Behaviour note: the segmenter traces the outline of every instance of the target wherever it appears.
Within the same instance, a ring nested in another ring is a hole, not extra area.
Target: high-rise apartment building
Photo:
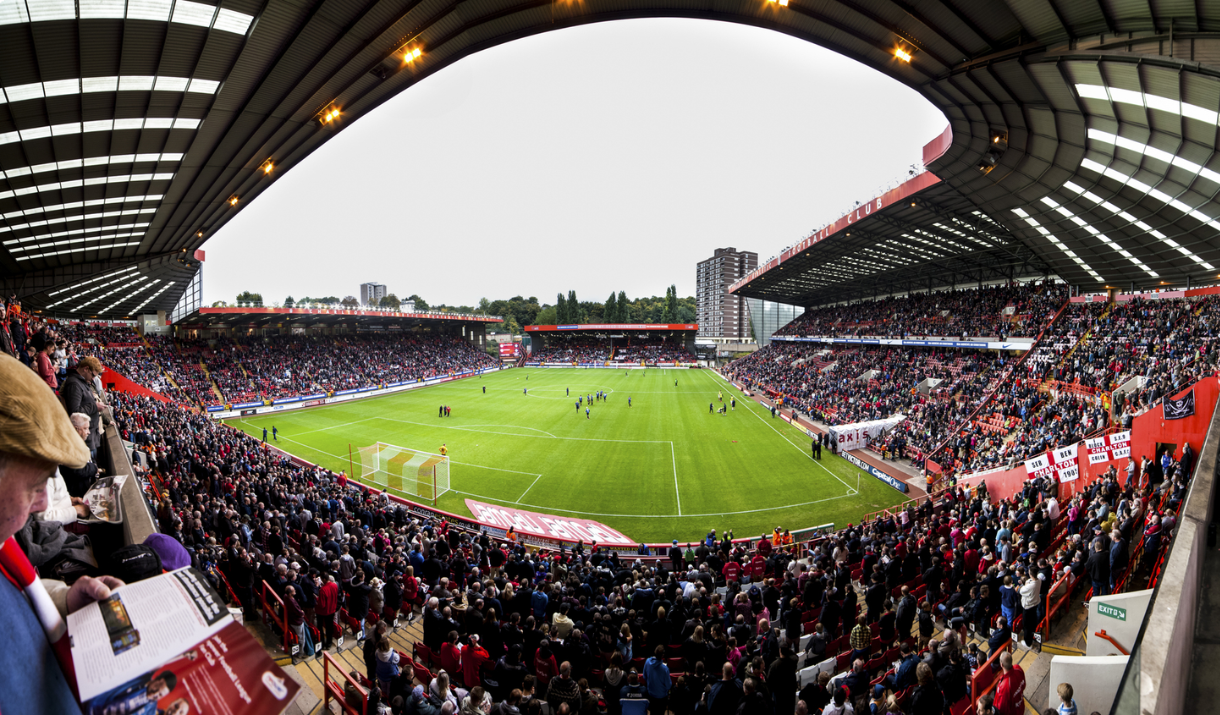
[[[736,340],[751,339],[746,301],[742,298],[728,293],[728,288],[758,266],[757,253],[736,250],[730,247],[715,250],[713,257],[697,263],[697,317],[700,337],[723,338]]]
[[[361,284],[360,289],[360,303],[365,306],[376,307],[379,303],[381,299],[387,295],[387,290],[384,284],[370,282]]]

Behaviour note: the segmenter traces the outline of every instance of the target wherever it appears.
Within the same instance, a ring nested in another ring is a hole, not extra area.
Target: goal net
[[[434,501],[450,489],[449,457],[379,442],[360,449],[361,479],[404,494]]]

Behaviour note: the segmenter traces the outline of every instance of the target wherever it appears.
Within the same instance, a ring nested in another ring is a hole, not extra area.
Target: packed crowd
[[[333,336],[283,336],[260,338],[178,341],[168,338],[149,337],[150,357],[196,404],[211,405],[224,401],[236,403],[371,386],[432,377],[467,370],[493,367],[496,361],[459,338],[408,334],[389,333],[384,334]]]
[[[530,361],[571,363],[604,362],[609,359],[611,349],[609,341],[583,337],[564,339],[548,335],[546,346],[531,352]]]
[[[682,346],[665,342],[648,342],[639,341],[621,345],[616,345],[613,355],[613,360],[623,362],[644,362],[648,363],[667,362],[689,362],[693,360],[692,354]]]
[[[402,714],[494,706],[500,713],[595,712],[599,699],[611,713],[738,714],[857,712],[939,715],[968,697],[967,685],[978,668],[995,669],[1001,685],[982,701],[982,713],[1022,713],[1022,672],[1007,656],[985,663],[1017,631],[1026,644],[1044,616],[1046,590],[1068,573],[1082,588],[1105,594],[1122,583],[1136,553],[1153,561],[1173,533],[1175,513],[1188,487],[1193,453],[1134,468],[1121,485],[1115,470],[1064,504],[1049,479],[1031,482],[1024,493],[998,503],[964,489],[810,544],[792,545],[779,534],[740,541],[711,532],[701,544],[674,544],[662,560],[644,564],[585,543],[558,553],[539,552],[441,521],[421,519],[323,469],[296,466],[243,434],[170,404],[120,396],[115,416],[125,437],[146,453],[169,488],[157,508],[161,529],[186,545],[196,565],[244,606],[249,617],[259,617],[256,595],[264,582],[283,599],[290,630],[311,648],[332,649],[340,629],[364,635],[365,676],[381,709]],[[408,654],[392,649],[386,636],[396,617],[423,617],[423,640]],[[805,678],[809,666],[824,672]]]
[[[1200,299],[1135,300],[1111,305],[1102,303],[1072,304],[1055,326],[1043,336],[1046,345],[1032,352],[1025,362],[1037,361],[1028,371],[1032,379],[1016,380],[997,393],[989,413],[1000,418],[1011,418],[1009,429],[998,430],[974,423],[967,425],[951,440],[946,451],[959,474],[998,467],[1011,467],[1050,448],[1075,443],[1111,425],[1111,413],[1117,426],[1129,428],[1134,417],[1214,371],[1220,358],[1216,340],[1220,326],[1220,303],[1208,296]],[[1102,400],[1134,377],[1144,378],[1143,384],[1128,393],[1116,393],[1112,412]]]
[[[725,370],[728,377],[753,388],[784,396],[785,402],[816,421],[837,425],[880,419],[900,413],[908,417],[895,435],[915,448],[912,454],[925,450],[952,434],[955,426],[986,398],[1011,368],[1006,358],[995,353],[947,349],[875,347],[865,348],[828,348],[820,344],[775,342],[747,357],[734,362]],[[942,381],[922,391],[918,386],[928,378]]]
[[[1035,337],[1041,332],[1067,300],[1068,293],[1066,284],[1027,284],[932,292],[808,310],[779,331],[777,335],[907,338],[933,337],[984,338]]]

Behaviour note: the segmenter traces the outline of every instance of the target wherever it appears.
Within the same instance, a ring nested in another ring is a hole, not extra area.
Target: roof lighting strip
[[[1086,263],[1072,250],[1063,243],[1046,229],[1037,221],[1029,216],[1028,212],[1020,208],[1016,208],[1012,211],[1025,220],[1031,226],[1050,241],[1073,261],[1099,282],[1104,283],[1104,279]]]
[[[96,296],[90,300],[73,309],[73,312],[78,311],[102,299],[143,281],[148,280],[148,276],[137,276],[135,279],[106,293]]]
[[[48,309],[69,301],[78,299],[87,294],[118,282],[128,279],[131,276],[125,275],[121,275],[116,278],[60,300],[47,306]],[[137,267],[133,266],[129,270],[133,270]]]
[[[1192,118],[1213,125],[1220,124],[1220,114],[1210,109],[1180,101],[1142,92],[1098,85],[1076,84],[1075,89],[1080,97],[1105,100],[1159,110],[1177,116]]]
[[[37,242],[32,245],[26,246],[12,246],[7,250],[14,251],[21,251],[36,250],[47,247],[67,243],[63,241],[55,242],[47,242],[42,239],[59,238],[67,236],[80,236],[94,233],[127,229],[145,228],[150,225],[149,222],[96,227],[84,229],[77,229],[8,240],[4,242],[5,247],[16,243]],[[96,237],[88,240],[97,240]]]
[[[0,4],[0,25],[20,24],[59,20],[115,19],[142,20],[197,26],[241,35],[245,35],[255,17],[247,14],[187,0],[133,0],[80,0],[76,3],[69,0],[11,0]]]
[[[29,216],[48,212],[98,206],[136,202],[156,202],[163,199],[165,195],[133,195],[135,196],[112,197],[104,199],[97,199],[39,206],[5,213],[0,218],[7,220],[18,218],[25,218]]]
[[[1133,177],[1127,175],[1111,167],[1107,167],[1086,158],[1082,163],[1082,167],[1104,175],[1151,197],[1169,205],[1211,227],[1220,230],[1220,222],[1205,214]],[[1163,241],[1194,262],[1210,271],[1215,271],[1215,267],[1176,242],[1148,228],[1149,232]],[[1148,224],[1139,225],[1143,222],[1134,222],[1142,228]]]
[[[20,261],[27,261],[32,259],[48,257],[57,255],[77,253],[86,251],[103,250],[134,246],[138,246],[140,242],[136,242],[118,243],[109,245],[78,248],[47,252],[46,253],[20,257],[17,257],[13,260]],[[138,234],[129,234],[133,236]]]
[[[70,249],[63,249],[56,251],[49,251],[42,253],[15,257],[14,261],[24,261],[64,254],[68,254],[94,250],[101,250],[139,245],[138,241],[136,242],[117,243],[108,245],[92,246]],[[142,236],[142,233],[117,234],[110,236],[105,236],[90,240],[98,240]],[[58,245],[76,243],[81,241],[65,241],[53,245]]]
[[[103,185],[132,182],[155,181],[167,181],[173,179],[174,173],[157,173],[153,174],[132,174],[57,182],[26,187],[19,189],[0,192],[0,199],[12,198],[12,197],[88,186]]]
[[[107,234],[85,238],[79,238],[53,242],[45,243],[27,247],[19,247],[11,250],[16,251],[41,250],[57,246],[62,246],[121,238],[142,237],[144,232],[138,231],[131,232]],[[35,257],[51,255],[55,255],[52,251],[28,257]],[[15,257],[15,260],[25,260],[21,257]]]
[[[157,298],[169,288],[174,285],[175,285],[176,281],[170,281],[153,294],[147,297],[143,303],[133,308],[131,312],[134,313],[142,309]]]
[[[157,208],[145,208],[67,216],[8,226],[0,226],[0,233],[26,229],[76,221],[94,220],[114,217],[136,215],[148,213],[154,213]],[[33,236],[15,240],[5,241],[4,246],[12,243],[33,241],[40,237]]]
[[[0,89],[0,104],[52,97],[77,95],[87,93],[131,91],[160,91],[207,94],[216,94],[220,81],[160,76],[108,76],[110,77],[78,78],[11,86]]]
[[[100,280],[125,273],[136,269],[136,266],[130,266],[130,267],[96,277],[89,280],[48,293],[48,296],[54,296],[64,292],[90,284]],[[89,292],[96,289],[96,287],[88,289],[83,292]],[[72,297],[78,297],[79,295]]]
[[[988,248],[993,248],[992,244],[976,236],[968,234],[940,223],[934,223],[933,226],[958,236],[972,241]],[[955,218],[954,222],[958,222]]]
[[[184,155],[180,153],[167,153],[159,154],[134,154],[93,157],[66,161],[55,162],[0,171],[0,179],[9,179],[33,174],[87,167],[148,162],[158,163],[163,162],[180,162]]]
[[[150,282],[137,288],[129,294],[115,301],[116,302],[98,311],[102,313],[108,312],[118,305],[127,301],[135,298],[140,294],[154,287],[160,280],[154,279]]]
[[[29,128],[0,134],[0,145],[43,138],[109,131],[152,129],[182,129],[193,130],[197,129],[202,120],[196,119],[165,117],[138,118],[99,120]]]
[[[1041,202],[1054,209],[1060,214],[1085,230],[1108,246],[1122,255],[1135,265],[1142,269],[1150,276],[1156,278],[1161,277],[1148,266],[1136,258],[1128,251],[1070,211],[1049,197],[1042,197]]]

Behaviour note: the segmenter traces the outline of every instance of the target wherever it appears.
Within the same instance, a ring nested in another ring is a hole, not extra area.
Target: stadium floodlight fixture
[[[227,199],[230,206],[235,206],[239,203],[239,198],[236,194]]]
[[[894,55],[897,59],[901,60],[907,63],[911,62],[913,58],[913,54],[902,46],[895,48]]]
[[[270,174],[274,167],[273,159],[269,158],[259,167],[265,175]]]
[[[332,104],[327,105],[315,118],[321,126],[328,126],[334,123],[341,115],[340,109]]]
[[[422,50],[418,46],[413,48],[403,48],[403,60],[404,64],[411,63],[419,59],[422,55]]]

